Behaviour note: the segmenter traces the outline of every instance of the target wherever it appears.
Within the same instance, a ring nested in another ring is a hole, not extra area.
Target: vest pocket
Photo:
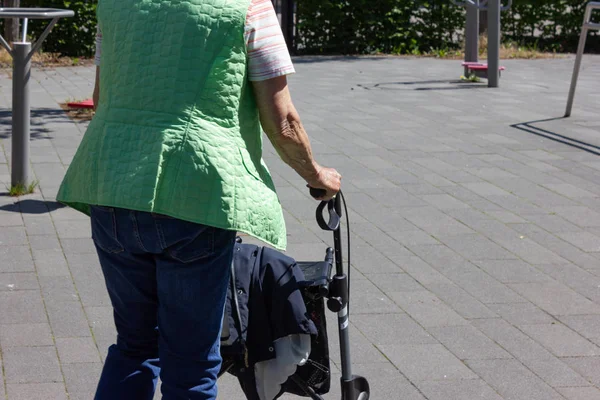
[[[118,240],[117,231],[117,226],[114,208],[110,207],[96,206],[91,206],[91,217],[92,239],[97,246],[108,253],[119,253],[125,250]]]

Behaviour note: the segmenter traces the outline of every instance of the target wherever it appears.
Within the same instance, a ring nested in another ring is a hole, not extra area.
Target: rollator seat
[[[306,261],[297,262],[297,264],[304,274],[305,280],[299,283],[301,287],[305,290],[309,288],[315,288],[321,296],[325,297],[328,293],[329,283],[331,277],[332,267],[332,263],[327,261],[318,261],[314,262]]]

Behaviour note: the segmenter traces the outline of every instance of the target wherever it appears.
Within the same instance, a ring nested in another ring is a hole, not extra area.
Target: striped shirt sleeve
[[[291,74],[295,72],[280,25],[271,0],[252,0],[247,14],[245,34],[248,55],[249,81],[262,81],[285,75]]]

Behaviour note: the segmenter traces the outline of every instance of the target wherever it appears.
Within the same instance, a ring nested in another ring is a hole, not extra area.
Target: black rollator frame
[[[341,200],[343,196],[340,192],[335,198],[327,202],[323,202],[318,206],[316,215],[319,226],[324,230],[333,232],[336,273],[329,283],[329,289],[326,295],[328,309],[338,314],[338,328],[340,341],[341,367],[341,395],[342,400],[368,400],[370,396],[370,389],[367,379],[361,376],[353,375],[352,370],[349,331],[349,276],[344,272],[342,237],[341,232],[341,219],[342,215]],[[311,196],[318,198],[324,194],[322,190],[311,189]],[[326,206],[329,214],[329,220],[325,221],[323,213]],[[312,399],[323,400],[322,396],[311,394]]]

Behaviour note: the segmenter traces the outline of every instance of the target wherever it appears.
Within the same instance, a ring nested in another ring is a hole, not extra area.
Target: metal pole
[[[12,130],[12,159],[11,186],[23,185],[25,186],[29,184],[29,153],[30,131],[30,93],[29,82],[31,70],[31,60],[29,56],[31,51],[31,43],[14,43],[13,54],[13,95]]]
[[[294,20],[294,7],[293,0],[281,0],[281,19],[282,31],[290,54],[293,50]]]
[[[344,304],[344,307],[338,313],[338,326],[340,341],[341,367],[342,377],[341,377],[343,381],[348,381],[352,379],[352,366],[350,354],[349,323],[349,309],[347,304]],[[336,277],[344,277],[342,241],[340,227],[334,233],[335,264],[336,262]],[[341,197],[339,194],[334,200],[334,205],[336,213],[341,217],[342,216]]]
[[[466,16],[465,39],[465,62],[478,62],[479,28],[479,10],[477,7],[479,4],[479,0],[474,0],[475,6],[466,5]],[[468,68],[465,66],[464,76],[468,75]]]
[[[501,8],[501,0],[489,0],[488,3],[488,81],[488,87],[495,88],[499,87],[500,48]]]
[[[582,59],[583,54],[587,38],[588,30],[588,23],[591,19],[592,7],[588,6],[585,13],[583,25],[578,47],[576,59],[569,94],[565,117],[570,117],[574,100]]]

